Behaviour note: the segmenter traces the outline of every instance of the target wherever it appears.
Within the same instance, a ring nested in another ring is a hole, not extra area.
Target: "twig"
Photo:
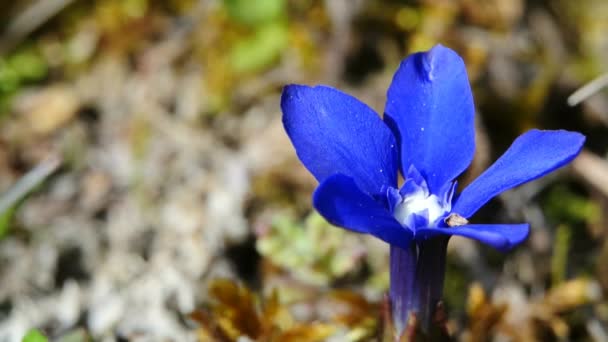
[[[591,152],[583,150],[577,158],[572,163],[572,167],[573,171],[585,180],[591,185],[608,197],[608,163],[607,161]]]
[[[58,13],[75,0],[39,0],[28,7],[15,18],[9,25],[4,33],[1,41],[0,42],[0,54],[5,53],[17,45],[26,37]]]
[[[27,173],[21,178],[6,192],[0,197],[0,213],[4,213],[8,209],[18,202],[58,168],[62,162],[61,158],[57,156],[51,156],[42,161],[34,168]]]
[[[606,74],[601,75],[577,90],[572,94],[568,97],[567,101],[570,106],[575,106],[588,98],[603,88],[603,87],[608,86],[608,73],[604,73]]]
[[[587,330],[591,336],[594,341],[607,341],[608,339],[608,335],[602,325],[598,320],[594,318],[587,322],[586,326]]]

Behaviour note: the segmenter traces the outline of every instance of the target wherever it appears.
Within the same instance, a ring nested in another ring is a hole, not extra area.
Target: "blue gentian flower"
[[[368,106],[351,96],[328,86],[289,85],[284,88],[281,100],[283,123],[301,161],[320,183],[313,196],[313,204],[317,211],[334,225],[356,232],[374,235],[391,245],[391,287],[389,293],[394,324],[400,334],[411,314],[415,314],[423,329],[430,324],[434,310],[442,295],[446,247],[449,236],[456,235],[474,239],[506,252],[527,238],[529,231],[529,224],[472,224],[467,221],[481,206],[502,192],[551,172],[572,160],[581,150],[585,137],[577,132],[530,130],[516,139],[508,150],[490,167],[460,193],[456,195],[456,179],[471,163],[475,151],[474,116],[475,108],[464,62],[455,52],[438,44],[427,52],[415,53],[402,61],[390,85],[383,119]],[[405,181],[399,185],[399,172]]]

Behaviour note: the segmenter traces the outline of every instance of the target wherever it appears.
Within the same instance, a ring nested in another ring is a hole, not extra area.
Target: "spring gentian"
[[[289,85],[284,88],[281,100],[284,126],[301,161],[320,183],[313,196],[313,204],[317,211],[334,225],[356,232],[374,235],[390,245],[390,270],[391,278],[389,294],[393,323],[398,334],[403,331],[412,314],[424,332],[431,324],[435,309],[442,296],[446,249],[449,236],[456,235],[478,240],[501,251],[508,251],[527,238],[529,231],[529,224],[472,224],[467,221],[485,203],[504,191],[542,176],[568,163],[579,153],[585,140],[584,136],[576,132],[531,130],[518,137],[498,160],[460,193],[456,195],[456,178],[468,167],[474,156],[474,102],[463,60],[449,48],[438,45],[426,52],[415,53],[402,61],[388,90],[384,118],[380,118],[370,107],[351,96],[328,86]],[[405,180],[399,184],[399,171]]]

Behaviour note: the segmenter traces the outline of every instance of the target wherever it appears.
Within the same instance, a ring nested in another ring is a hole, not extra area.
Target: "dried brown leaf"
[[[322,341],[328,337],[333,334],[336,328],[334,326],[322,323],[310,323],[312,324],[297,325],[288,330],[283,332],[271,341],[276,342],[309,342]]]
[[[262,320],[258,312],[255,296],[245,287],[236,284],[229,280],[222,279],[216,280],[210,285],[210,297],[217,302],[212,305],[212,313],[217,323],[228,337],[236,339],[240,336],[248,336],[252,338],[256,338],[260,336],[262,332]]]

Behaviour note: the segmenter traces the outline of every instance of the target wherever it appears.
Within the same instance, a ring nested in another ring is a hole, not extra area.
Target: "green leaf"
[[[36,50],[32,49],[28,49],[14,54],[7,62],[10,67],[19,77],[22,82],[24,81],[35,82],[45,77],[48,72],[48,66],[43,57],[38,54]]]
[[[262,27],[257,30],[253,36],[239,41],[232,47],[230,58],[231,66],[235,72],[239,73],[254,72],[269,66],[277,60],[288,41],[288,30],[286,26],[282,24],[270,24]]]
[[[224,3],[231,17],[236,20],[244,24],[255,25],[266,23],[276,20],[282,17],[285,11],[285,0],[259,0],[255,1],[249,0],[224,0]]]
[[[36,329],[32,329],[27,332],[25,336],[23,337],[22,342],[48,342],[48,340],[41,332]]]
[[[8,233],[16,208],[16,206],[12,206],[0,214],[0,239],[1,239]]]
[[[546,201],[544,207],[545,212],[552,221],[559,223],[569,223],[573,224],[583,222],[589,223],[598,222],[601,215],[601,210],[598,204],[574,192],[564,185],[558,185],[552,189],[549,193]]]
[[[5,93],[10,93],[15,91],[19,87],[21,80],[19,74],[9,65],[4,61],[0,59],[0,92]]]

